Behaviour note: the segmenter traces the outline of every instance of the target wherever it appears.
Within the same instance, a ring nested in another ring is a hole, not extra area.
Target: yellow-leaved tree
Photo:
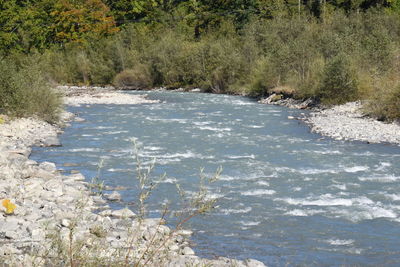
[[[90,40],[94,40],[104,36],[112,34],[118,31],[114,18],[110,14],[109,8],[100,0],[59,0],[54,7],[54,11],[50,12],[53,19],[53,23],[52,27],[55,33],[55,41],[63,44],[72,42],[84,45]]]

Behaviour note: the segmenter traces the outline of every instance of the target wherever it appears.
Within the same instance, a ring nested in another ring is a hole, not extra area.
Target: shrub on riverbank
[[[48,122],[54,122],[58,121],[61,104],[61,100],[57,93],[52,90],[45,79],[43,74],[38,67],[33,65],[25,66],[20,66],[9,60],[3,60],[0,64],[0,112],[9,115],[17,117],[30,116],[35,115]]]
[[[323,19],[303,14],[299,17],[277,16],[272,19],[254,17],[238,29],[232,21],[226,19],[199,35],[193,34],[191,26],[181,22],[174,26],[167,23],[152,24],[134,23],[127,25],[117,34],[83,46],[71,45],[62,49],[53,48],[44,52],[40,57],[41,65],[48,78],[62,84],[87,84],[102,85],[114,83],[118,86],[127,87],[147,88],[152,85],[173,88],[184,87],[188,88],[199,87],[205,91],[219,93],[233,93],[261,97],[268,95],[277,87],[294,89],[293,96],[297,98],[315,98],[331,104],[340,103],[356,99],[371,99],[390,90],[372,85],[386,78],[396,64],[400,39],[400,18],[396,15],[373,10],[371,11],[346,14],[339,12],[333,12]],[[383,115],[393,109],[388,107],[383,109]],[[393,113],[382,116],[392,118]],[[383,101],[381,105],[385,105],[391,101]]]
[[[127,69],[117,74],[114,80],[114,85],[121,88],[136,89],[147,89],[151,87],[152,86],[152,82],[150,73],[147,67],[143,65],[137,65],[136,67],[131,69]]]

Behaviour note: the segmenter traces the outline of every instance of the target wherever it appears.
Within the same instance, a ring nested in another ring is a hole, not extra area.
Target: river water
[[[196,254],[206,257],[223,256],[241,259],[254,258],[272,266],[304,265],[333,266],[344,265],[397,266],[400,260],[400,146],[337,141],[311,133],[306,125],[296,120],[288,120],[287,116],[298,116],[301,111],[275,106],[259,104],[251,99],[234,96],[170,92],[148,92],[150,99],[160,99],[162,103],[126,106],[108,105],[89,105],[68,108],[87,121],[73,123],[61,137],[62,147],[34,149],[32,158],[39,161],[52,161],[65,171],[80,170],[89,180],[96,176],[100,159],[105,160],[99,176],[107,186],[123,186],[121,193],[124,202],[110,204],[113,208],[130,207],[136,200],[135,160],[131,158],[132,146],[131,138],[135,138],[141,147],[140,158],[146,166],[156,157],[156,165],[152,175],[168,174],[166,178],[150,199],[150,216],[157,216],[163,203],[169,200],[173,209],[177,198],[175,182],[190,193],[196,191],[200,169],[207,175],[212,175],[220,165],[224,169],[219,181],[209,187],[211,197],[218,198],[217,209],[211,214],[194,218],[186,227],[195,231],[192,240]],[[71,163],[77,166],[65,167],[63,163]],[[138,95],[144,92],[131,92]]]

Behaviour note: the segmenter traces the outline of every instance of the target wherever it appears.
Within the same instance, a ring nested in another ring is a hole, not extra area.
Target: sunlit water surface
[[[101,179],[109,186],[123,186],[127,189],[121,191],[123,202],[109,204],[114,208],[120,208],[131,204],[136,199],[135,162],[131,157],[132,145],[131,138],[135,137],[142,147],[140,155],[146,166],[156,157],[155,176],[167,173],[167,177],[151,198],[151,216],[157,216],[163,202],[170,200],[173,204],[177,197],[175,181],[190,193],[196,190],[200,168],[204,166],[204,173],[211,175],[220,165],[224,168],[220,180],[210,188],[211,196],[218,198],[218,208],[210,215],[193,219],[187,227],[195,231],[192,241],[197,254],[205,257],[226,256],[240,259],[254,258],[272,266],[303,265],[400,265],[400,146],[336,141],[310,133],[308,127],[296,120],[288,120],[287,116],[298,116],[301,111],[261,104],[246,98],[234,96],[168,92],[148,92],[150,98],[163,101],[158,104],[132,105],[89,105],[68,108],[87,121],[73,123],[61,137],[62,147],[52,148],[36,148],[32,156],[34,160],[55,162],[59,168],[66,171],[79,170],[89,179],[95,177],[100,159],[104,159],[104,166],[101,172]],[[74,167],[64,167],[64,163],[75,163]]]

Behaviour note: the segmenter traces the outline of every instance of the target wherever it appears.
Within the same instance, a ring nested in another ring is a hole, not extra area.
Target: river
[[[141,147],[140,157],[146,166],[156,157],[156,165],[153,172],[154,177],[166,173],[167,177],[150,198],[150,216],[158,216],[163,202],[170,201],[173,209],[177,198],[175,182],[190,193],[196,190],[200,169],[204,167],[204,174],[211,175],[220,165],[223,169],[220,179],[210,187],[210,197],[218,198],[217,209],[210,214],[194,218],[186,227],[195,231],[192,240],[196,254],[206,257],[223,256],[241,259],[254,258],[272,266],[302,265],[327,265],[332,266],[347,265],[394,266],[399,263],[400,253],[400,147],[390,145],[337,141],[311,133],[306,125],[296,120],[289,120],[288,116],[298,116],[302,111],[269,105],[263,105],[244,97],[222,95],[148,91],[149,98],[162,100],[160,104],[124,105],[85,105],[67,109],[84,118],[86,122],[75,122],[60,136],[63,147],[45,148],[35,148],[31,156],[34,160],[55,162],[59,168],[67,172],[77,170],[83,173],[89,181],[96,176],[99,162],[102,158],[104,167],[100,170],[100,178],[108,186],[127,187],[120,191],[123,201],[119,203],[110,203],[112,208],[129,207],[136,201],[135,161],[131,157],[133,137]],[[129,92],[136,95],[144,92]],[[64,163],[72,163],[69,168]]]

